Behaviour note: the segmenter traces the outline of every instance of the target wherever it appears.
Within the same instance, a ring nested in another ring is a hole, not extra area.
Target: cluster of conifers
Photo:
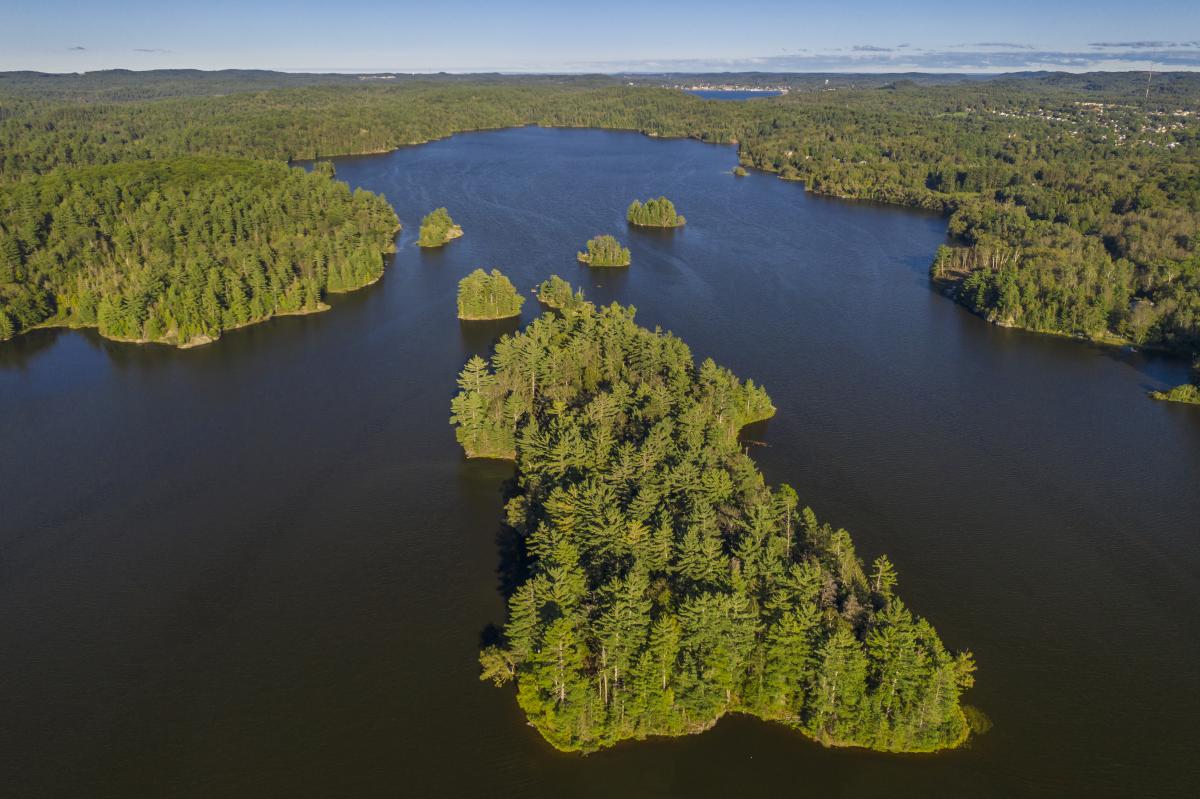
[[[379,196],[351,189],[323,174],[313,174],[278,163],[218,158],[182,158],[156,162],[143,161],[57,172],[4,188],[0,201],[0,340],[37,326],[97,327],[106,338],[185,345],[216,339],[222,331],[283,314],[322,310],[325,294],[356,289],[380,278],[398,221],[392,208]]]
[[[522,332],[501,337],[489,362],[474,356],[460,374],[451,420],[467,456],[514,459],[518,477],[505,514],[519,541],[523,568],[500,640],[481,651],[482,676],[499,684],[516,681],[518,703],[541,734],[559,749],[589,751],[631,738],[704,731],[726,713],[745,712],[792,726],[824,743],[900,751],[927,751],[956,746],[969,734],[959,695],[974,682],[971,655],[948,653],[930,624],[910,612],[896,595],[896,573],[885,556],[864,568],[847,533],[819,522],[787,485],[772,490],[737,441],[740,428],[776,413],[765,391],[707,360],[697,368],[686,345],[673,336],[637,326],[632,308],[593,306],[557,276],[541,284],[538,296],[562,310],[541,315]]]

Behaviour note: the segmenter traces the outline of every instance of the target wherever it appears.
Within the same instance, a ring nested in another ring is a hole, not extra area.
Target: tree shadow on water
[[[495,535],[495,540],[498,557],[496,571],[498,592],[506,603],[515,591],[529,576],[529,563],[524,548],[522,531],[505,523],[501,523]],[[481,648],[499,643],[502,639],[502,626],[495,623],[488,623],[480,633]],[[504,481],[501,486],[500,493],[505,504],[520,492],[515,476]]]
[[[61,329],[42,329],[27,332],[16,336],[10,340],[0,342],[0,369],[24,370],[40,353],[48,350],[56,343],[60,336],[68,332]]]
[[[495,320],[460,320],[460,332],[465,357],[478,354],[485,358],[489,356],[497,340],[506,334],[513,335],[520,327],[521,319],[518,315],[507,319]]]

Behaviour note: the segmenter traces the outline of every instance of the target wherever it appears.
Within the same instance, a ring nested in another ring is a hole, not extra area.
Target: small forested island
[[[629,266],[631,262],[630,250],[622,246],[614,236],[605,234],[594,237],[588,241],[586,251],[577,253],[578,261],[593,267],[622,267]]]
[[[586,303],[582,289],[574,292],[569,282],[556,275],[553,275],[538,286],[536,294],[538,301],[551,308],[565,312],[570,312],[577,309]]]
[[[279,163],[215,157],[185,157],[61,170],[8,185],[0,193],[0,340],[37,327],[96,327],[105,338],[140,343],[165,343],[186,347],[212,342],[224,331],[279,316],[325,310],[325,295],[360,288],[379,279],[400,223],[384,198],[333,180],[327,174],[311,173]]]
[[[747,170],[743,166],[739,165],[733,168],[732,173],[735,177],[744,177],[748,175]]]
[[[668,228],[683,226],[686,222],[685,217],[676,213],[676,209],[671,201],[665,197],[660,197],[656,199],[650,199],[644,204],[638,200],[634,200],[627,210],[627,221],[635,226]]]
[[[1200,404],[1200,385],[1190,383],[1186,383],[1175,387],[1166,392],[1161,392],[1157,391],[1151,392],[1151,397],[1155,399],[1160,400],[1192,404]]]
[[[457,296],[458,319],[467,320],[490,320],[508,318],[519,315],[525,298],[519,294],[509,279],[496,269],[492,269],[490,275],[479,268],[460,281]]]
[[[521,333],[500,338],[490,363],[475,355],[461,373],[450,420],[468,457],[512,458],[516,465],[516,487],[506,507],[506,522],[516,531],[527,570],[510,597],[503,638],[481,651],[482,677],[501,685],[515,680],[518,702],[535,728],[558,750],[589,752],[624,740],[705,731],[726,713],[741,712],[789,725],[825,744],[920,753],[958,746],[970,733],[959,695],[974,683],[972,656],[947,652],[931,624],[911,612],[896,594],[896,570],[884,555],[865,568],[846,531],[821,523],[786,484],[772,490],[738,442],[739,429],[776,413],[765,391],[707,360],[697,368],[686,345],[672,335],[637,326],[632,308],[584,305],[571,315],[543,314]]]
[[[424,217],[421,224],[417,244],[422,247],[429,248],[439,247],[463,235],[462,227],[454,223],[445,207],[436,209]]]

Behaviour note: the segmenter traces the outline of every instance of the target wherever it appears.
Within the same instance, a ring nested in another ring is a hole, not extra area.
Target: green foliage
[[[994,725],[991,719],[980,709],[974,706],[968,705],[962,705],[962,709],[970,729],[971,734],[976,735],[983,735],[990,731]]]
[[[326,293],[353,290],[379,278],[398,220],[383,198],[283,164],[235,159],[183,158],[66,170],[13,184],[0,193],[0,317],[0,333],[20,332],[38,325],[89,326],[111,339],[187,344],[215,339],[222,331],[282,314],[318,310]]]
[[[577,259],[582,263],[595,267],[620,267],[629,266],[631,262],[630,250],[622,246],[614,236],[605,234],[596,236],[588,241],[586,251],[577,253]]]
[[[639,130],[654,135],[738,143],[740,163],[797,180],[816,193],[956,212],[951,228],[967,251],[935,266],[945,291],[996,323],[1187,351],[1200,349],[1200,113],[1200,78],[1180,73],[1157,77],[1148,98],[1129,75],[1038,75],[966,82],[858,80],[858,89],[836,77],[828,88],[810,77],[790,75],[788,96],[749,103],[710,103],[676,91],[620,84],[607,78],[398,77],[384,84],[351,76],[232,73],[100,73],[82,76],[0,75],[0,183],[65,167],[210,153],[285,160],[331,154],[378,152],[463,131],[531,124]],[[49,300],[32,288],[14,301],[29,309]]]
[[[477,269],[459,282],[457,300],[458,318],[466,320],[483,320],[507,318],[519,315],[524,300],[506,276],[494,268],[489,275],[481,269]]]
[[[490,362],[473,357],[461,374],[451,420],[468,456],[513,457],[517,464],[516,490],[505,515],[518,534],[530,569],[511,596],[503,641],[481,652],[482,677],[500,685],[515,679],[519,704],[542,735],[559,749],[588,751],[648,735],[679,735],[707,729],[726,712],[745,712],[793,726],[824,743],[923,752],[956,745],[968,734],[958,696],[973,683],[971,656],[949,654],[930,625],[910,612],[895,595],[895,569],[881,557],[868,578],[846,532],[820,523],[787,486],[772,490],[738,443],[739,429],[776,412],[765,391],[707,360],[697,367],[687,346],[673,336],[637,326],[633,309],[584,303],[572,314],[544,314],[520,333],[500,338]]]
[[[570,283],[553,274],[549,279],[542,282],[537,289],[537,299],[547,306],[566,313],[571,313],[587,305],[582,289],[573,293]]]
[[[682,215],[677,214],[673,203],[665,197],[653,198],[643,204],[638,200],[634,200],[627,210],[627,221],[635,226],[654,227],[676,227],[684,225],[686,221]]]
[[[1200,386],[1190,383],[1186,383],[1175,387],[1166,392],[1152,392],[1151,395],[1154,399],[1184,403],[1193,404],[1200,404]],[[2,329],[0,329],[0,334],[2,334]]]
[[[737,177],[744,177],[748,175],[748,172],[743,166],[739,165],[733,168],[732,174]]]
[[[435,210],[423,218],[417,243],[422,247],[439,247],[450,241],[463,235],[462,228],[454,223],[447,211],[444,207]]]

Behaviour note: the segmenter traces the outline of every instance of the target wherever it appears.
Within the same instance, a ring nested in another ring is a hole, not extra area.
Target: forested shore
[[[74,96],[58,81],[55,95],[41,100],[32,80],[0,82],[0,183],[19,182],[55,169],[200,154],[290,160],[382,151],[463,131],[528,125],[602,128],[737,144],[740,164],[801,181],[814,193],[898,204],[947,212],[956,245],[938,253],[930,272],[946,293],[991,321],[1015,327],[1192,353],[1200,349],[1200,105],[1200,77],[1178,74],[1162,76],[1147,95],[1140,75],[1112,74],[1085,76],[1035,75],[974,82],[917,85],[902,81],[865,88],[812,89],[748,103],[717,103],[666,89],[620,86],[606,79],[410,79],[396,85],[327,85],[328,75],[305,87],[106,101],[117,89],[93,87]],[[141,77],[134,94],[152,93],[153,77]]]
[[[0,196],[0,339],[37,327],[95,327],[106,338],[141,343],[166,343],[188,348],[218,339],[222,332],[275,317],[325,310],[325,296],[366,286],[380,278],[399,221],[383,198],[277,162],[226,158],[185,157],[59,170],[5,187]]]

